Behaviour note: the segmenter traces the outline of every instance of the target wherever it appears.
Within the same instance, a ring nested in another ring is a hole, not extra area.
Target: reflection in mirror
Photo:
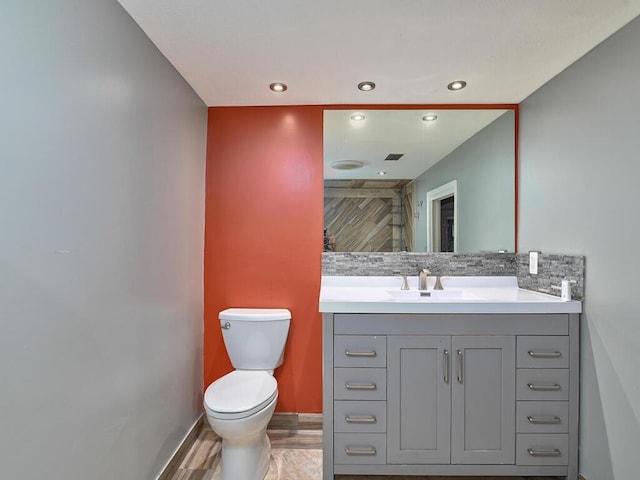
[[[452,251],[466,253],[484,251],[515,251],[515,111],[511,109],[439,109],[379,110],[324,110],[324,224],[334,252]],[[356,121],[356,113],[364,118]],[[455,183],[455,193],[449,190]]]

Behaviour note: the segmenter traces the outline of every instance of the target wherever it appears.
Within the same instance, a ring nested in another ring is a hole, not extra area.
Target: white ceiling
[[[517,104],[611,34],[640,14],[640,0],[320,0],[118,0],[208,106],[343,104]],[[374,127],[383,119],[367,113],[366,128],[355,129],[346,112],[325,112],[325,178],[376,178],[378,169],[389,170],[389,178],[414,178],[496,118],[487,110],[488,118],[466,119],[453,111],[441,111],[437,124],[427,126],[409,116],[425,113],[417,110],[395,118],[390,127]],[[334,170],[326,166],[334,160],[364,160],[365,168],[349,172]],[[425,133],[443,130],[444,125],[458,125],[447,134],[430,135],[439,142],[425,142]],[[445,86],[455,79],[469,82],[465,90],[450,92]],[[356,84],[367,79],[377,84],[375,91],[359,92]],[[270,92],[268,84],[278,81],[288,84],[286,93]],[[405,157],[394,164],[380,160],[390,153],[405,153]]]
[[[320,0],[118,0],[208,106],[250,105],[361,104],[518,103],[600,42],[640,14],[640,0]],[[455,92],[447,91],[446,84],[457,79],[467,80],[467,89]],[[360,92],[355,85],[364,80],[374,81],[378,87],[372,92]],[[278,94],[270,91],[267,86],[274,81],[286,82],[288,91]]]

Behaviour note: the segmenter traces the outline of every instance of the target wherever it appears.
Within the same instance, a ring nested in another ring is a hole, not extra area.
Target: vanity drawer
[[[386,430],[386,401],[334,401],[334,432],[384,433]]]
[[[334,367],[386,367],[386,336],[338,335],[334,337]]]
[[[517,336],[517,368],[568,368],[569,364],[569,336]]]
[[[386,400],[386,369],[382,368],[334,368],[334,399],[339,400]]]
[[[516,380],[516,400],[568,400],[569,370],[565,369],[517,369]]]
[[[341,433],[334,436],[334,460],[336,464],[386,464],[386,436],[384,433],[374,434],[365,434]]]
[[[518,401],[516,404],[516,433],[568,433],[568,402],[564,401],[551,401],[547,402],[535,401]]]
[[[516,437],[516,465],[568,465],[568,448],[569,438],[568,434],[518,434]]]

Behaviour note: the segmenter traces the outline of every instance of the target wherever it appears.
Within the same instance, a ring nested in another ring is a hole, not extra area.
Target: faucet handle
[[[408,279],[406,274],[396,274],[396,276],[403,279],[403,284],[402,282],[401,290],[410,290],[409,284],[408,283]]]
[[[426,275],[430,275],[431,273],[427,268],[423,268],[421,271],[421,273],[424,273]]]

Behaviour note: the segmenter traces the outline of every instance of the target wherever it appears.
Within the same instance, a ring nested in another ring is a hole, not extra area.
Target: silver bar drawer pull
[[[549,450],[536,450],[529,448],[528,447],[527,451],[530,456],[535,457],[556,457],[561,456],[561,451],[557,449]]]
[[[552,417],[539,417],[527,416],[527,420],[532,424],[558,424],[562,423],[560,418],[556,416]]]
[[[369,416],[352,416],[348,415],[344,417],[347,423],[360,424],[372,424],[377,422],[377,418],[373,415]]]
[[[346,447],[344,452],[348,455],[353,456],[375,456],[377,453],[376,449],[373,447],[368,448],[364,448]]]
[[[449,355],[449,351],[445,349],[444,352],[444,382],[448,384],[449,383],[449,379],[450,371],[449,373],[450,364]]]
[[[378,386],[374,383],[366,384],[358,384],[346,383],[345,386],[347,390],[369,390],[367,391],[376,390]]]
[[[556,351],[550,352],[544,352],[528,351],[528,355],[533,358],[558,358],[562,356],[561,352]]]
[[[457,352],[458,361],[458,365],[457,382],[461,384],[463,383],[463,355],[462,351],[458,349]]]
[[[376,357],[378,352],[374,351],[352,351],[347,349],[346,351],[345,349],[345,355],[349,357]]]
[[[557,384],[534,384],[528,383],[527,385],[530,390],[535,391],[560,391],[561,389],[561,385]]]

